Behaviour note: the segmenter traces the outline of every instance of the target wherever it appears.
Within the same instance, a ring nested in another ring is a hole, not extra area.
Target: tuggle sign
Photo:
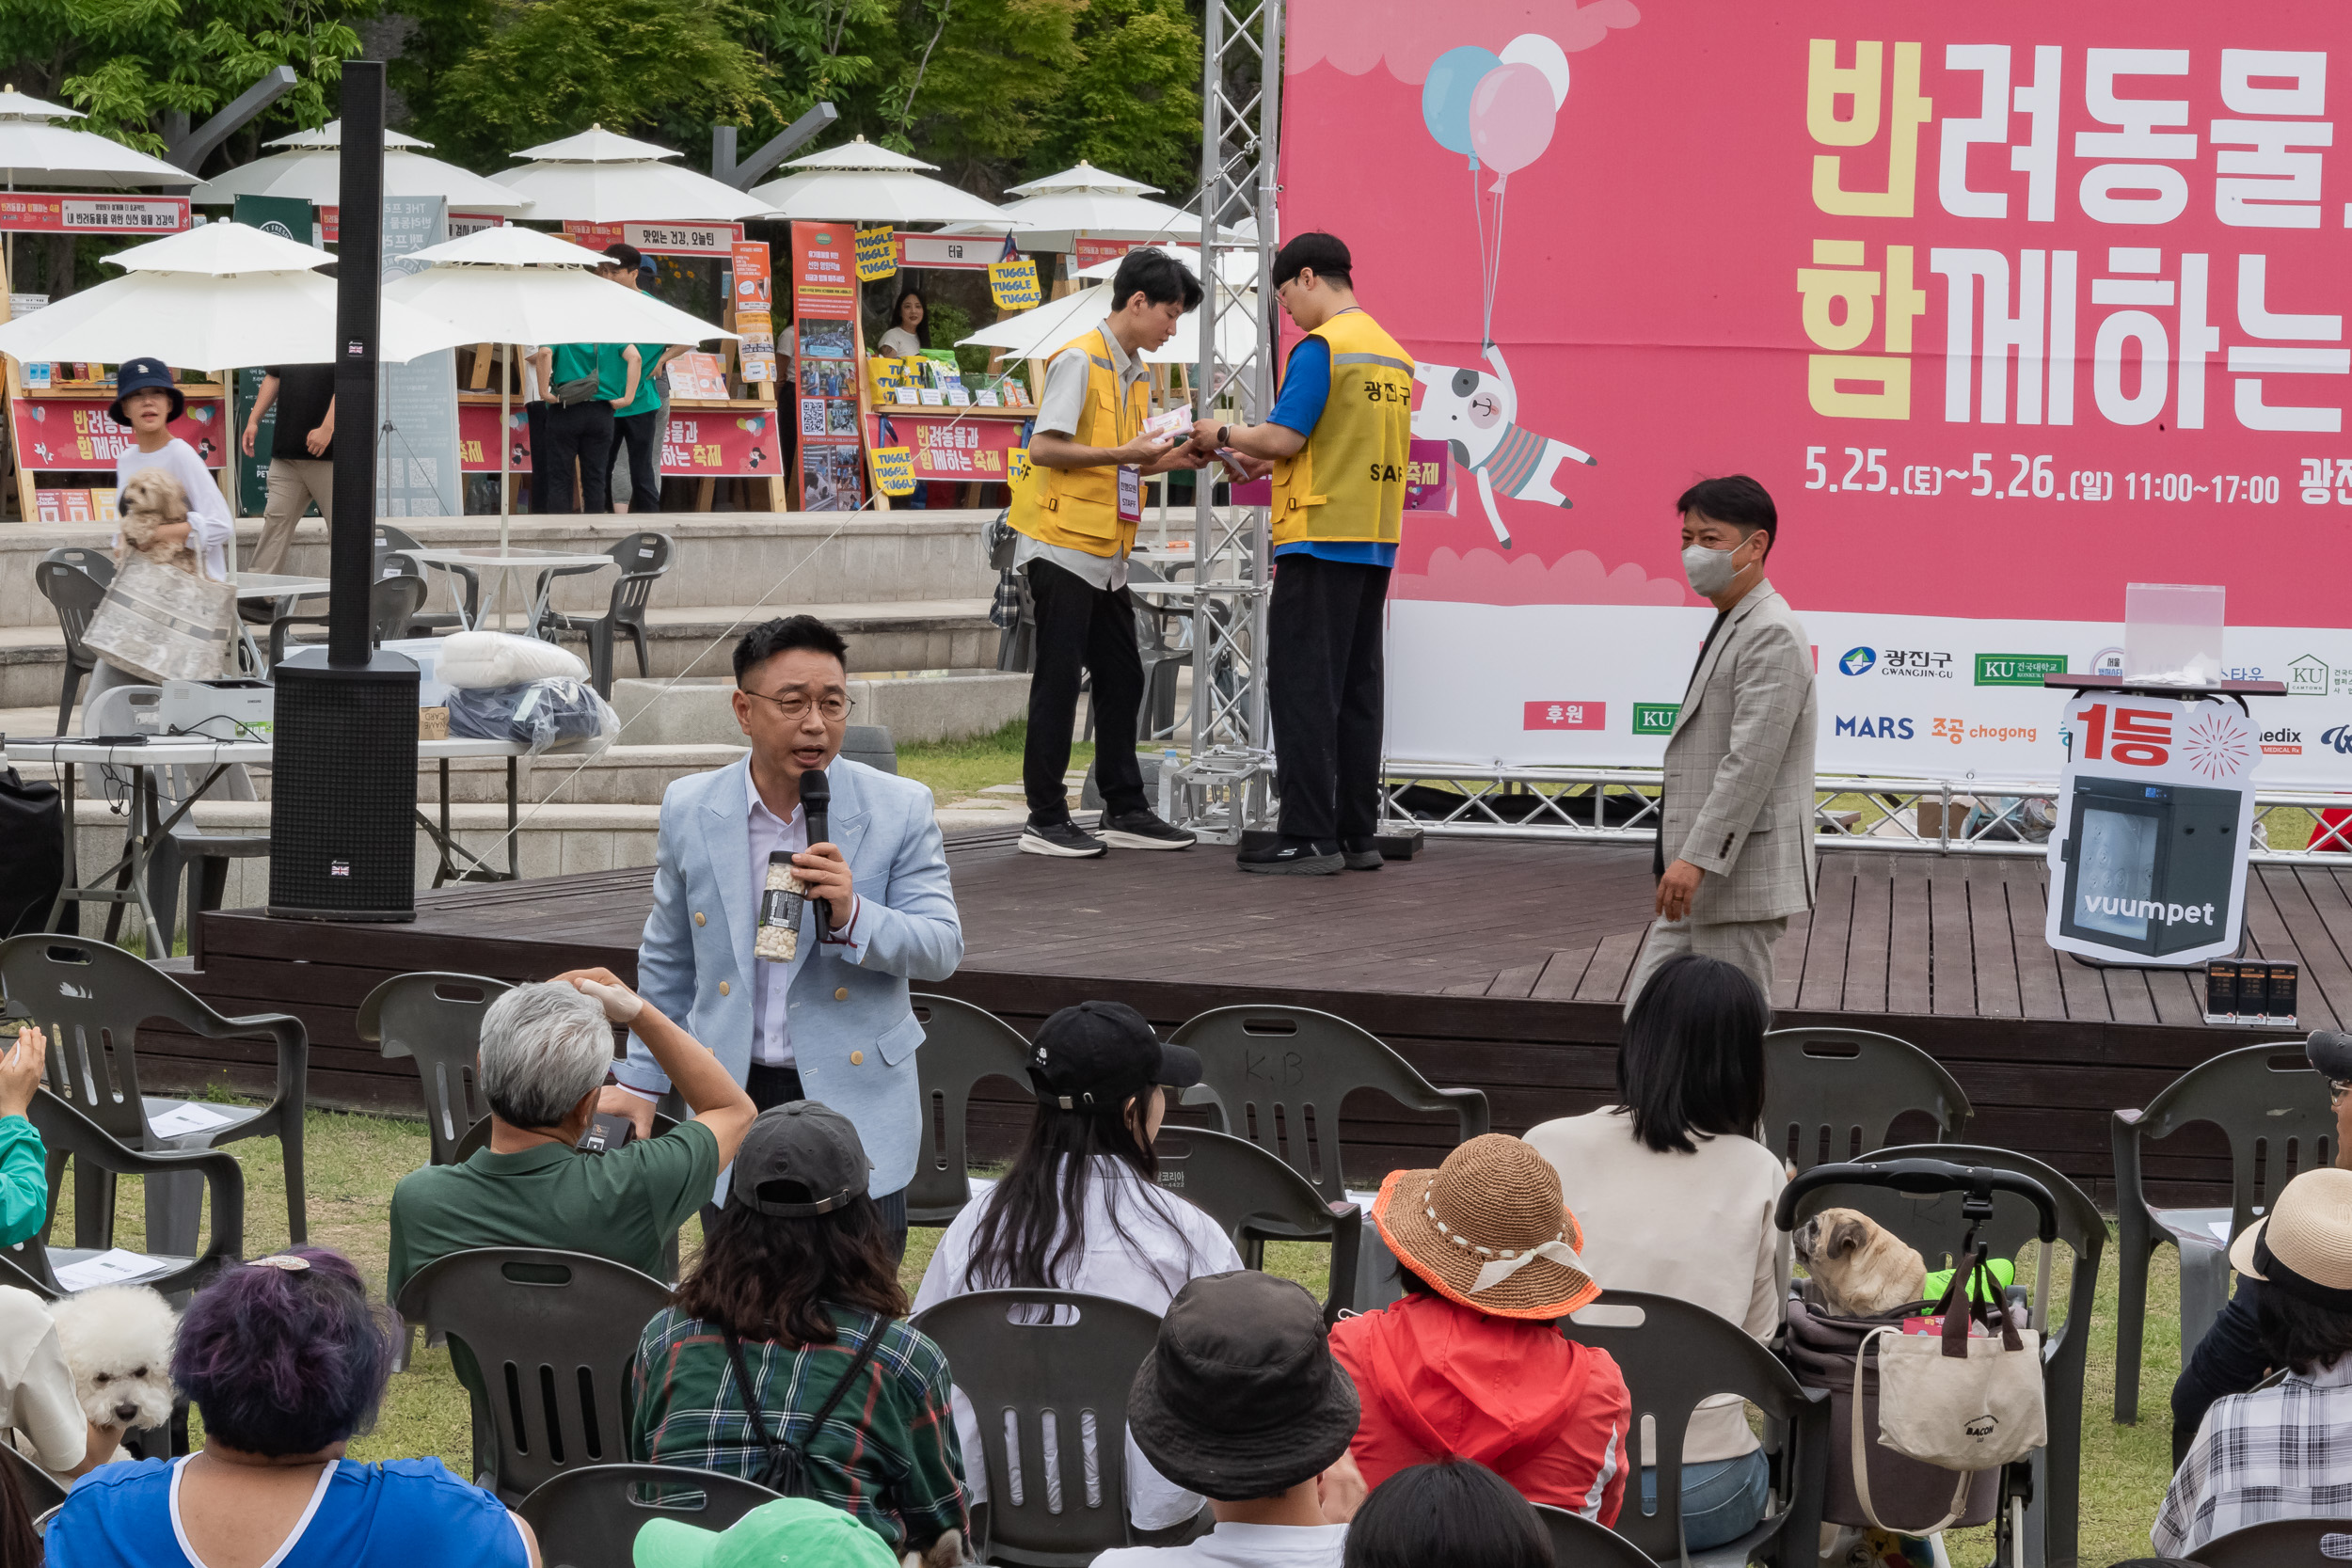
[[[988,269],[992,298],[1000,309],[1019,310],[1036,307],[1042,301],[1035,261],[1026,256],[992,263]]]

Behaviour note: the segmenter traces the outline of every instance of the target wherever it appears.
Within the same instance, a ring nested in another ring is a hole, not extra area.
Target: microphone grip
[[[803,814],[807,831],[807,842],[812,847],[829,840],[828,804],[822,800],[813,801],[803,799]],[[820,944],[830,938],[830,905],[823,897],[812,897],[809,902],[813,934],[817,942]]]

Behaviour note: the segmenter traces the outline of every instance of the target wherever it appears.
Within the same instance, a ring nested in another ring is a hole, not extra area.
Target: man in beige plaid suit
[[[1813,660],[1806,630],[1762,572],[1778,527],[1770,495],[1752,477],[1734,475],[1692,485],[1678,500],[1686,577],[1719,610],[1697,659],[1665,753],[1656,916],[1626,992],[1628,1013],[1653,973],[1676,954],[1693,952],[1738,966],[1772,996],[1772,949],[1792,913],[1812,908],[1817,884],[1813,820],[1817,716]]]

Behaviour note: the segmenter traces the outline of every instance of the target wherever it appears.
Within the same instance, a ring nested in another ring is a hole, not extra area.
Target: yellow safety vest
[[[1109,558],[1132,549],[1136,525],[1119,519],[1119,469],[1111,465],[1067,470],[1034,464],[1029,478],[1014,488],[1009,522],[1013,529],[1041,542]],[[1098,327],[1055,351],[1054,359],[1073,349],[1084,349],[1089,357],[1087,395],[1072,440],[1078,445],[1109,448],[1121,446],[1140,433],[1149,412],[1150,384],[1139,378],[1122,399],[1105,332]]]
[[[1329,397],[1312,433],[1299,452],[1276,464],[1273,470],[1273,540],[1276,546],[1301,541],[1398,543],[1408,472],[1414,361],[1369,315],[1358,309],[1333,317],[1309,334],[1326,341],[1331,356]]]

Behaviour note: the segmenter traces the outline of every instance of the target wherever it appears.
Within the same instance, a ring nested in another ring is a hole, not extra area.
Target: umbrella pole
[[[501,460],[499,555],[503,558],[508,550],[510,514],[509,485],[511,464],[511,381],[515,361],[515,344],[502,345],[505,362],[501,368],[501,401],[500,441]],[[500,631],[505,630],[503,598],[504,574],[502,570],[500,577]]]

